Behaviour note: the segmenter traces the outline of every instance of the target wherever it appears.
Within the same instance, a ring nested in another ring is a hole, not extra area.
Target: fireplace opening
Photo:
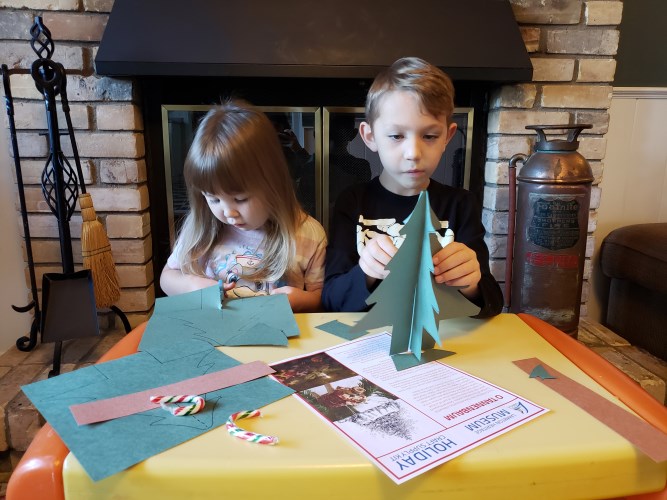
[[[359,127],[364,118],[364,109],[359,107],[294,107],[264,106],[259,108],[267,115],[275,127],[292,179],[297,197],[306,212],[322,223],[328,233],[335,201],[343,190],[355,183],[366,182],[381,174],[382,168],[379,155],[366,147],[358,133]],[[165,181],[171,247],[189,207],[183,171],[185,160],[200,121],[212,106],[162,105]],[[470,156],[474,110],[470,108],[456,108],[452,119],[457,123],[457,130],[432,177],[443,184],[469,189],[470,184]]]
[[[183,162],[200,118],[211,108],[229,97],[242,98],[263,110],[275,124],[277,132],[288,128],[294,132],[300,145],[287,155],[297,194],[304,208],[328,229],[332,208],[338,194],[347,186],[379,175],[381,167],[377,154],[368,150],[356,132],[364,116],[365,95],[373,79],[331,78],[308,78],[172,77],[168,78],[144,77],[140,80],[145,129],[154,267],[157,277],[170,254],[180,223],[188,208],[182,174]],[[481,207],[483,192],[483,169],[485,157],[487,101],[490,84],[477,82],[455,82],[455,120],[458,126],[457,134],[450,143],[433,178],[443,183],[466,188],[475,194]],[[155,282],[157,296],[163,296],[157,278]]]

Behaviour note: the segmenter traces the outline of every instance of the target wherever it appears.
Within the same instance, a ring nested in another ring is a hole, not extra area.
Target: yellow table
[[[64,493],[66,499],[121,498],[152,499],[181,498],[269,498],[273,500],[301,498],[333,499],[348,498],[401,498],[478,499],[490,495],[495,499],[540,498],[607,498],[664,489],[667,476],[667,463],[656,464],[639,452],[627,441],[564,398],[535,380],[512,364],[513,360],[534,357],[612,401],[618,401],[515,315],[505,314],[489,320],[458,319],[449,321],[445,348],[456,352],[446,363],[498,385],[550,409],[548,413],[401,485],[396,485],[350,444],[292,396],[265,407],[263,419],[243,420],[243,427],[256,432],[279,436],[280,444],[272,447],[254,445],[230,437],[222,427],[153,457],[125,471],[96,483],[91,481],[72,453],[67,457],[63,470]],[[289,341],[289,348],[269,347],[225,347],[222,351],[243,362],[261,360],[269,363],[323,349],[342,341],[313,327],[335,319],[350,323],[361,316],[353,314],[309,314],[296,316],[302,335]]]

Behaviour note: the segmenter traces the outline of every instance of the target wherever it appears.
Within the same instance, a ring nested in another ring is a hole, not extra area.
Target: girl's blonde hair
[[[286,162],[275,129],[265,114],[243,101],[234,100],[225,103],[209,111],[201,121],[185,161],[184,172],[190,206],[190,210],[179,233],[177,244],[180,267],[184,273],[205,276],[205,265],[223,234],[225,225],[213,215],[203,194],[233,194],[242,193],[258,197],[269,210],[269,218],[264,226],[265,234],[263,241],[264,256],[252,279],[274,281],[294,271],[296,250],[295,235],[305,216],[297,200]]]
[[[382,99],[387,92],[398,90],[412,92],[419,100],[423,109],[434,117],[444,116],[449,124],[454,110],[454,86],[449,76],[435,66],[417,57],[406,57],[397,60],[390,66],[377,75],[372,84],[367,95],[365,112],[367,121],[371,126],[378,117],[380,112],[380,106]]]

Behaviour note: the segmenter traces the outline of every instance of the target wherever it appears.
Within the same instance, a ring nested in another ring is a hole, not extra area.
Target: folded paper
[[[406,237],[395,255],[386,267],[390,272],[366,301],[369,305],[376,304],[352,329],[353,333],[392,325],[391,356],[409,351],[420,361],[423,349],[431,349],[436,344],[441,345],[438,330],[439,321],[448,318],[477,315],[480,309],[459,293],[458,288],[436,283],[434,277],[433,256],[441,247],[437,239],[436,228],[439,224],[435,215],[431,209],[426,192],[421,192],[415,208],[399,232]],[[443,356],[452,354],[447,351],[442,351]]]

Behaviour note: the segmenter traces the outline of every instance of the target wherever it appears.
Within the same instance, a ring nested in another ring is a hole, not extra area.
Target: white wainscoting
[[[587,317],[591,320],[601,322],[606,312],[608,281],[601,273],[599,265],[599,250],[603,240],[613,230],[624,225],[659,222],[667,222],[667,88],[640,88],[618,87],[614,89],[610,112],[610,121],[607,136],[607,146],[601,188],[601,198],[595,235],[595,245],[591,283],[591,291],[587,305]]]

